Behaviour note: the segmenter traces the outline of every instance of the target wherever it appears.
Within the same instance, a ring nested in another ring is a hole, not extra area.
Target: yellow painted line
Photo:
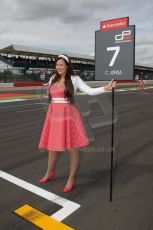
[[[26,204],[14,211],[14,212],[25,219],[34,224],[42,229],[47,230],[74,230],[74,228],[72,228],[60,222],[45,214],[36,209],[31,206],[27,204]]]

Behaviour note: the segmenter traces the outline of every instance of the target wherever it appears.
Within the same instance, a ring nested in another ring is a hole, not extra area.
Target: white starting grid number
[[[107,47],[107,51],[115,51],[113,56],[109,64],[109,66],[113,66],[116,59],[120,51],[120,46],[115,46],[117,47]]]

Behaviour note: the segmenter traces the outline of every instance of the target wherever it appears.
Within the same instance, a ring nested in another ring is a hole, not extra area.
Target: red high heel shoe
[[[52,171],[48,178],[44,179],[43,178],[39,180],[39,183],[45,183],[52,179],[56,176],[56,173],[53,171]]]
[[[64,194],[65,193],[72,191],[74,189],[76,181],[75,180],[72,182],[72,186],[71,187],[67,187],[65,186],[63,190]]]

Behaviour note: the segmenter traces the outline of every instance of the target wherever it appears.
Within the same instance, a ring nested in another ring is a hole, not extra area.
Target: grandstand
[[[0,82],[33,81],[41,81],[41,75],[45,75],[45,81],[48,81],[50,75],[54,72],[55,60],[58,55],[62,53],[66,54],[70,57],[76,74],[78,74],[85,80],[94,80],[95,62],[94,56],[85,55],[65,52],[61,52],[52,50],[36,48],[32,47],[15,45],[11,45],[0,49]],[[135,79],[153,80],[153,68],[140,65],[135,65]]]

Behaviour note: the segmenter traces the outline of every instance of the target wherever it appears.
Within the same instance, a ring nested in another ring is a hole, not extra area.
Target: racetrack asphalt
[[[109,201],[111,138],[111,93],[108,93],[95,96],[81,95],[76,96],[76,104],[82,116],[90,142],[90,146],[80,149],[80,162],[75,189],[70,193],[66,194],[62,192],[64,186],[66,182],[69,170],[69,150],[58,154],[60,155],[56,167],[57,178],[45,184],[39,184],[38,181],[44,174],[47,166],[47,151],[42,152],[38,150],[38,145],[48,106],[45,98],[35,100],[6,103],[0,103],[0,169],[23,180],[81,205],[79,209],[66,218],[62,222],[78,230],[149,230],[153,229],[153,125],[153,89],[148,89],[143,93],[137,91],[115,92],[115,109],[114,140],[115,144],[114,149],[113,198],[112,202]],[[29,230],[38,229],[36,226],[13,213],[14,210],[26,203],[47,214],[52,215],[62,207],[30,192],[0,177],[0,230]]]

